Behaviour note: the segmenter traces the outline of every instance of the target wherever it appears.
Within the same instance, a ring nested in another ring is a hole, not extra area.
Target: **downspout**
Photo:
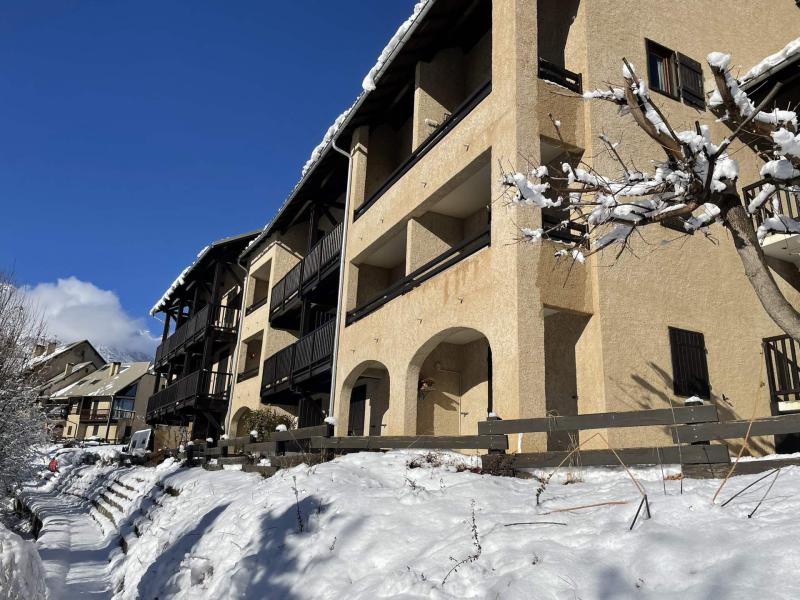
[[[241,256],[237,256],[236,263],[244,272],[242,290],[242,305],[240,310],[239,321],[237,325],[237,333],[234,351],[232,358],[230,396],[228,400],[228,408],[224,424],[224,433],[230,434],[230,422],[233,414],[232,407],[232,403],[238,375],[238,363],[241,344],[241,339],[246,308],[247,290],[250,277],[248,268],[241,264]]]
[[[331,147],[336,151],[348,159],[348,171],[346,188],[340,259],[336,314],[336,325],[334,333],[332,364],[331,387],[329,397],[328,417],[333,417],[335,404],[337,370],[340,328],[345,325],[341,322],[343,299],[343,288],[345,265],[345,257],[347,237],[350,215],[351,182],[352,168],[352,155],[338,147],[335,138],[331,140]]]

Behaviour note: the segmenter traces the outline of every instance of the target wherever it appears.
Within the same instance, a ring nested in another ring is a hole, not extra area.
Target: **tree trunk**
[[[800,342],[800,313],[788,301],[776,283],[757,238],[751,218],[736,192],[725,192],[720,205],[723,222],[732,235],[734,243],[748,279],[764,309],[773,321],[787,334]]]

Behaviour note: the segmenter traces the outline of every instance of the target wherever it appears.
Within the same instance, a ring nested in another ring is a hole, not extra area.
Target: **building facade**
[[[68,407],[66,421],[63,433],[65,439],[83,440],[89,438],[99,439],[112,443],[122,443],[128,440],[133,432],[145,428],[145,413],[147,404],[156,376],[152,373],[148,362],[125,363],[113,362],[107,364],[76,382],[53,393],[53,398],[64,403]]]
[[[745,67],[776,51],[800,30],[800,11],[792,0],[774,2],[769,13],[731,0],[681,3],[680,7],[648,0],[626,9],[612,0],[479,0],[468,5],[452,0],[425,2],[398,45],[313,160],[287,201],[246,253],[248,303],[237,347],[237,371],[227,429],[234,432],[243,413],[266,403],[300,415],[300,398],[312,397],[322,413],[336,416],[338,435],[473,434],[490,412],[504,419],[645,409],[680,405],[692,395],[716,404],[724,420],[778,412],[776,388],[797,383],[787,349],[779,350],[779,366],[764,359],[768,341],[781,333],[764,312],[747,280],[733,244],[720,224],[711,226],[708,234],[687,235],[670,227],[650,226],[619,257],[613,249],[591,257],[583,264],[553,257],[565,242],[581,238],[582,229],[569,224],[539,244],[518,243],[520,228],[561,222],[565,215],[506,203],[501,177],[509,171],[582,160],[602,174],[620,169],[599,138],[601,132],[618,141],[622,157],[645,170],[664,156],[649,138],[610,104],[582,99],[580,92],[620,79],[624,56],[649,80],[653,95],[676,129],[693,129],[696,120],[708,124],[718,141],[728,133],[705,107],[712,76],[703,59],[711,51],[724,50]],[[305,265],[318,241],[334,234],[341,227],[339,288],[329,278],[322,301],[302,292]],[[796,257],[783,238],[769,255],[775,276],[793,304],[800,299]],[[612,446],[632,446],[670,443],[666,427],[604,431]],[[320,345],[306,337],[325,328],[325,365],[307,389],[293,367],[299,353],[304,368]],[[563,449],[570,437],[558,434],[526,434],[515,439],[512,447],[525,450]],[[759,181],[760,162],[748,148],[736,143],[731,151],[740,163],[740,186]],[[777,22],[783,37],[751,35],[753,31],[774,31]],[[314,208],[331,216],[315,223]],[[759,442],[754,450],[767,452],[773,444]]]
[[[233,374],[233,356],[242,307],[242,291],[245,272],[237,258],[257,233],[253,232],[217,240],[200,252],[195,262],[183,271],[151,310],[151,315],[161,315],[164,323],[162,341],[156,351],[154,369],[159,378],[154,381],[146,412],[147,424],[190,427],[195,437],[218,436],[228,407]]]

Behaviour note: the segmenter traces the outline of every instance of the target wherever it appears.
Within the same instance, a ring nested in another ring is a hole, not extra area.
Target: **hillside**
[[[394,452],[354,454],[310,468],[304,466],[282,471],[270,479],[231,470],[211,472],[167,462],[156,469],[124,468],[108,464],[71,467],[27,494],[27,501],[44,522],[38,542],[52,598],[92,597],[135,598],[503,598],[516,599],[673,598],[678,599],[753,598],[770,588],[770,598],[795,598],[800,581],[792,556],[800,526],[794,515],[800,506],[800,467],[785,468],[753,519],[748,518],[770,481],[758,483],[724,508],[710,503],[718,480],[684,480],[663,481],[658,468],[634,471],[648,495],[652,519],[640,518],[629,531],[641,496],[629,477],[620,469],[594,469],[558,474],[541,494],[541,506],[536,506],[537,481],[473,474],[473,460],[459,455]],[[744,476],[731,479],[720,498],[725,499],[760,476]],[[562,509],[611,502],[594,508],[570,511]],[[63,458],[78,463],[79,450]]]

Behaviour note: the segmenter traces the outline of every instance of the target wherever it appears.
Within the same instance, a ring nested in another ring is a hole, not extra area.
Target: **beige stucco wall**
[[[253,274],[257,272],[264,276],[265,265],[269,265],[269,294],[266,302],[248,314],[244,311],[241,318],[235,362],[234,378],[226,421],[225,430],[235,432],[243,415],[249,410],[255,410],[262,407],[260,396],[261,379],[264,360],[297,340],[297,335],[292,332],[272,328],[269,323],[269,314],[272,288],[302,258],[300,243],[305,225],[301,224],[283,235],[272,236],[261,244],[261,248],[251,256],[247,266],[248,273],[244,288],[245,308],[253,303]],[[236,375],[244,370],[244,360],[245,342],[261,334],[262,343],[258,374],[240,382],[236,380]]]
[[[492,206],[491,245],[346,328],[341,314],[335,409],[340,428],[347,423],[349,392],[362,371],[377,363],[389,370],[390,404],[385,417],[384,434],[418,433],[418,383],[421,365],[441,341],[466,328],[481,332],[492,348],[494,411],[504,418],[543,416],[549,410],[574,410],[563,401],[574,386],[579,413],[661,407],[684,402],[672,394],[668,325],[704,332],[713,397],[725,419],[769,414],[760,341],[763,337],[778,333],[751,291],[731,242],[721,226],[713,226],[708,237],[702,234],[686,237],[660,226],[649,227],[618,260],[614,249],[589,259],[584,266],[552,258],[558,244],[516,245],[520,226],[537,226],[540,218],[536,210],[511,208],[496,200]],[[601,131],[623,142],[619,151],[644,169],[661,154],[629,118],[619,118],[613,106],[564,97],[564,90],[537,78],[536,61],[537,2],[533,0],[495,0],[493,7],[493,90],[479,105],[362,216],[350,224],[346,247],[345,298],[349,309],[357,304],[356,286],[361,285],[359,262],[392,236],[404,232],[408,237],[406,272],[428,255],[413,240],[426,238],[430,255],[446,241],[431,235],[419,220],[439,189],[485,154],[491,165],[491,199],[502,198],[501,168],[525,167],[522,157],[538,161],[540,136],[557,137],[549,115],[561,121],[561,134],[567,143],[584,149],[586,160],[601,172],[617,171],[596,137]],[[785,41],[752,35],[752,31],[773,30],[777,22],[788,40],[800,27],[800,12],[790,0],[775,2],[770,11],[732,0],[711,4],[695,0],[675,5],[649,0],[625,7],[613,0],[593,0],[576,5],[565,48],[565,66],[583,74],[584,88],[621,79],[621,57],[626,57],[644,71],[646,37],[701,61],[712,50],[731,50],[735,63],[749,65],[782,46]],[[362,128],[354,137],[351,206],[356,207],[376,184],[369,162],[374,133]],[[690,128],[696,119],[709,124],[718,139],[727,133],[713,118],[673,99],[653,94],[676,129]],[[665,429],[618,429],[607,432],[610,443],[619,447],[669,442]],[[569,347],[561,340],[546,347],[546,318],[559,319],[562,312],[576,316],[568,328]],[[747,150],[735,150],[744,184],[757,179],[758,163]],[[519,448],[546,449],[546,435],[525,435]],[[795,303],[800,297],[787,282],[786,292]],[[767,451],[771,442],[761,441],[756,450]],[[572,353],[574,366],[569,366],[563,357]]]

